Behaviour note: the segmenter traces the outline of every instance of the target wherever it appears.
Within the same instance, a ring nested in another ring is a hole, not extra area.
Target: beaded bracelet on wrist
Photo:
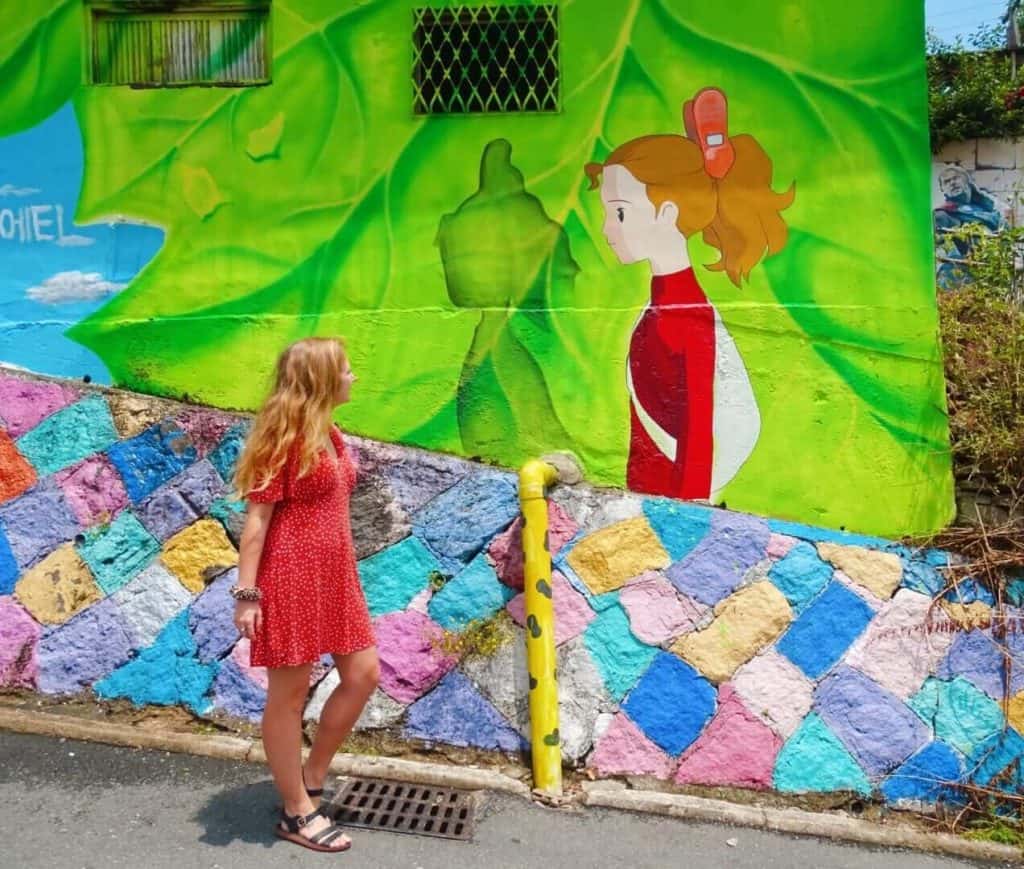
[[[261,593],[259,589],[255,587],[240,587],[236,585],[231,587],[229,592],[236,601],[257,602],[261,600]]]

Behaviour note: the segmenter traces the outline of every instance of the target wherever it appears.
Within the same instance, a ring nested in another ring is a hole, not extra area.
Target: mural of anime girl
[[[720,252],[721,260],[706,267],[712,271],[724,271],[737,287],[763,259],[784,249],[788,231],[780,213],[794,201],[795,186],[782,194],[772,191],[772,161],[751,135],[728,135],[728,102],[722,91],[707,87],[683,105],[684,135],[648,135],[618,146],[604,161],[584,167],[593,189],[599,187],[605,214],[603,233],[621,264],[648,261],[652,271],[651,298],[632,330],[625,378],[631,402],[631,437],[626,477],[630,490],[685,499],[715,501],[754,450],[760,431],[760,414],[747,371],[735,343],[701,287],[688,255],[687,239],[697,233]]]

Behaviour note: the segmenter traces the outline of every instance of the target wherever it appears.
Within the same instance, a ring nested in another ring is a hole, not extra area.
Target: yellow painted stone
[[[36,620],[44,624],[56,625],[61,624],[83,609],[100,600],[103,596],[89,569],[71,544],[66,544],[53,552],[22,575],[15,587],[14,595]]]
[[[970,630],[976,628],[984,628],[990,626],[992,621],[992,610],[990,606],[981,601],[975,601],[968,605],[943,600],[938,603],[951,621],[964,630]]]
[[[861,547],[847,546],[831,543],[819,543],[818,548],[820,556],[832,564],[852,580],[865,588],[881,600],[889,600],[898,588],[902,577],[902,563],[899,557],[893,553],[879,552]]]
[[[717,605],[712,622],[703,630],[683,636],[670,649],[715,683],[724,682],[731,678],[737,669],[747,662],[784,632],[792,620],[792,611],[784,596],[772,582],[759,581],[741,589]]]
[[[610,525],[586,537],[569,554],[568,563],[593,594],[600,594],[618,589],[629,580],[651,570],[662,569],[669,566],[671,559],[645,518],[637,517]]]
[[[204,589],[209,579],[236,564],[239,556],[227,536],[222,525],[217,520],[203,519],[191,525],[169,539],[165,544],[161,559],[164,564],[190,592],[199,593]]]
[[[1005,712],[1008,723],[1017,730],[1019,734],[1024,734],[1024,692],[1020,692],[1006,702]]]
[[[112,391],[108,396],[108,400],[115,425],[120,436],[125,439],[132,438],[157,422],[174,413],[175,407],[171,403],[158,399],[126,392]]]

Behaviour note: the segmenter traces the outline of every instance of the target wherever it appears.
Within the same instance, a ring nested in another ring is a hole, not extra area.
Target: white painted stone
[[[526,660],[525,631],[517,627],[513,627],[510,641],[501,646],[494,655],[487,657],[471,656],[462,663],[461,669],[488,701],[526,738],[529,734],[529,677]]]
[[[607,732],[615,718],[615,714],[610,712],[600,713],[596,719],[594,728],[593,739],[595,745]]]
[[[752,659],[734,674],[732,684],[745,706],[784,739],[792,735],[811,708],[813,700],[814,684],[783,656],[772,649]]]
[[[405,707],[377,689],[371,697],[355,725],[354,730],[364,730],[385,728],[397,723],[405,713]],[[331,669],[327,676],[320,682],[306,707],[303,717],[305,721],[318,721],[328,697],[341,682],[337,669]]]
[[[978,169],[1014,169],[1016,165],[1016,144],[1013,140],[1003,139],[979,139],[977,143],[977,160],[976,165]]]
[[[151,645],[165,625],[182,611],[192,601],[192,596],[176,577],[158,562],[154,562],[129,583],[118,590],[112,596],[120,611],[135,648],[140,649]]]
[[[563,645],[558,651],[559,705],[559,725],[563,756],[570,761],[582,759],[592,748],[598,719],[603,713],[612,712],[616,706],[606,691],[603,680],[582,639],[578,638]]]
[[[950,142],[943,146],[934,159],[936,163],[951,163],[958,164],[972,172],[977,166],[977,139],[958,142]]]
[[[416,611],[426,615],[428,614],[428,605],[433,596],[434,592],[431,588],[427,588],[415,596],[408,605],[407,609]]]
[[[955,638],[955,634],[945,631],[929,631],[926,626],[932,601],[929,596],[902,588],[880,611],[846,655],[846,663],[855,667],[904,700],[917,692],[945,655]],[[932,616],[939,622],[948,621],[941,609],[937,607]]]
[[[551,497],[580,528],[582,532],[589,533],[621,521],[638,517],[643,515],[643,500],[638,496],[626,493],[610,492],[603,492],[584,485],[570,487],[564,486],[554,488]]]

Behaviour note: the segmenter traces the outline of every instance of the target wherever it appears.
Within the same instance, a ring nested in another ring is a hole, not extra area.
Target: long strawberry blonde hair
[[[234,484],[239,497],[264,489],[284,466],[293,448],[297,446],[298,476],[303,476],[311,470],[332,424],[332,414],[343,392],[343,374],[348,363],[342,339],[313,337],[300,340],[287,347],[277,359],[274,387],[258,414],[236,467]]]
[[[687,238],[702,230],[704,241],[718,249],[722,259],[708,266],[710,271],[725,271],[734,285],[739,286],[761,260],[782,250],[788,238],[787,226],[780,213],[791,205],[795,196],[795,184],[782,194],[772,191],[772,162],[753,136],[741,135],[723,138],[730,152],[727,165],[720,169],[715,164],[721,157],[702,147],[690,128],[691,118],[686,118],[687,135],[649,135],[632,140],[617,148],[602,162],[587,163],[584,170],[590,181],[590,190],[598,187],[603,170],[610,165],[622,166],[647,188],[648,197],[657,210],[669,200],[678,208],[677,228]],[[716,89],[707,89],[698,95],[710,93],[721,100],[721,123],[725,122],[725,96]],[[684,115],[690,111],[691,102],[686,104]]]

